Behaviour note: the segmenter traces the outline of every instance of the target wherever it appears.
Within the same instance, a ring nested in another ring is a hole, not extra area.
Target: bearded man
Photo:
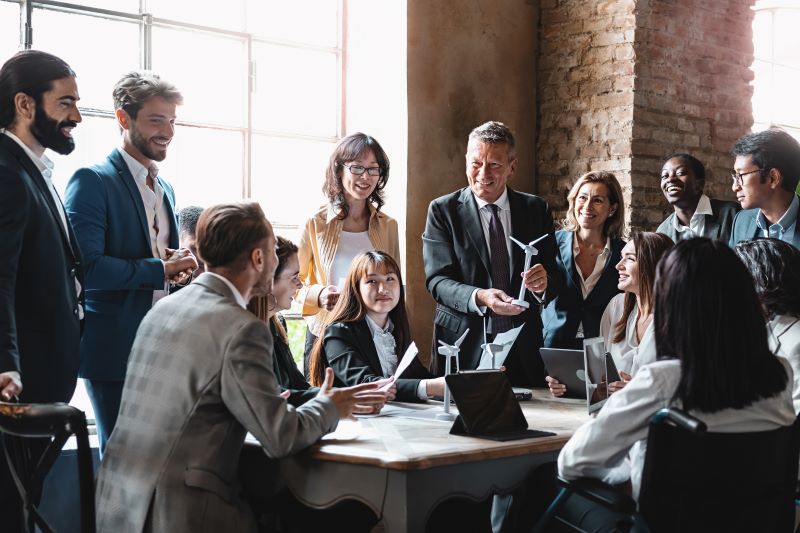
[[[198,263],[189,250],[180,249],[173,188],[158,173],[156,162],[164,160],[174,133],[177,106],[182,103],[182,96],[175,86],[150,72],[130,72],[117,82],[113,90],[115,114],[123,142],[101,163],[77,170],[67,185],[65,205],[85,261],[86,283],[86,323],[81,345],[80,377],[84,378],[94,408],[101,455],[116,423],[129,354],[139,324],[154,303],[167,294],[170,283],[185,283]]]
[[[16,396],[25,403],[70,402],[77,378],[82,317],[83,272],[76,238],[52,181],[53,163],[45,154],[46,149],[68,155],[75,147],[71,131],[82,120],[77,105],[79,97],[74,71],[61,59],[45,52],[29,50],[14,54],[0,69],[0,400],[7,401]],[[0,512],[4,531],[19,531],[22,527],[22,504],[7,466],[0,443]],[[31,439],[29,450],[31,464],[36,464],[50,439]]]

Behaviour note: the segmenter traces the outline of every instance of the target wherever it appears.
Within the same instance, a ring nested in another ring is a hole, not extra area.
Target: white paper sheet
[[[393,376],[397,380],[413,361],[416,357],[418,353],[418,349],[413,341],[409,346],[399,363],[397,369]],[[386,391],[392,384],[391,382],[378,390],[382,391]]]
[[[494,354],[494,368],[498,368],[502,366],[520,332],[524,325],[524,324],[502,333],[496,335],[492,344],[501,345],[502,349]],[[477,369],[481,370],[492,369],[492,356],[488,350],[484,349]]]

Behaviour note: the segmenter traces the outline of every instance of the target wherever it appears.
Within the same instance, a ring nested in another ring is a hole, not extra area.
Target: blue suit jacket
[[[99,380],[124,380],[128,356],[139,324],[152,305],[153,291],[164,288],[164,268],[161,260],[153,257],[148,226],[141,194],[121,154],[115,149],[102,163],[77,170],[69,181],[66,189],[65,204],[67,214],[74,228],[84,261],[86,277],[86,323],[81,345],[80,377]],[[178,232],[173,188],[159,176],[158,181],[165,193],[165,203],[169,216],[169,247],[178,248]]]
[[[625,242],[619,239],[613,239],[611,243],[611,253],[607,260],[602,274],[594,288],[584,300],[573,256],[573,247],[574,231],[559,230],[555,234],[558,247],[556,258],[557,267],[565,278],[565,284],[554,300],[543,309],[542,316],[545,347],[579,349],[583,345],[575,339],[579,324],[583,323],[584,338],[598,337],[601,318],[606,307],[611,299],[620,292],[617,287],[618,275],[615,266],[620,260]]]
[[[741,210],[734,218],[729,245],[732,249],[738,242],[762,237],[763,233],[759,229],[756,222],[759,211],[758,207],[754,209]],[[800,249],[800,223],[800,218],[795,225],[794,240],[790,243],[796,248]]]

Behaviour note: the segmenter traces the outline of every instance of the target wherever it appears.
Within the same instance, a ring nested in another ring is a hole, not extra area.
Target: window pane
[[[776,110],[780,111],[774,115],[773,121],[778,123],[796,126],[800,125],[800,107],[794,104],[797,98],[797,87],[800,87],[800,69],[794,68],[790,68],[776,64],[774,68],[774,75],[773,88],[775,92],[775,100]]]
[[[338,89],[339,83],[336,54],[253,42],[253,53],[256,64],[256,87],[253,100],[253,124],[256,129],[310,135],[334,137],[337,132]]]
[[[20,49],[20,5],[15,3],[0,2],[0,66],[4,62]]]
[[[197,205],[204,207],[223,202],[239,201],[242,196],[243,177],[244,137],[242,132],[207,129],[182,126],[178,126],[166,159],[159,163],[160,173],[174,187],[178,207]]]
[[[216,0],[148,0],[147,7],[148,11],[155,17],[164,18],[194,24],[237,31],[243,31],[245,27],[245,15],[244,0],[227,0],[223,2]]]
[[[79,4],[83,6],[92,7],[115,11],[133,14],[139,14],[140,2],[139,0],[73,0],[71,3]]]
[[[184,105],[178,109],[179,120],[237,126],[245,126],[247,95],[247,71],[246,48],[243,40],[193,31],[188,31],[155,26],[152,35],[152,50],[153,70],[176,85],[184,97]],[[186,51],[191,51],[191,60],[187,55]]]
[[[797,31],[800,24],[800,10],[794,9],[780,9],[775,12],[774,18],[775,62],[790,66],[800,67],[800,58],[798,52],[800,49],[800,32]]]
[[[293,0],[289,2],[282,0],[247,0],[247,31],[256,35],[272,39],[283,40],[330,47],[338,46],[338,8],[340,3],[336,0]]]
[[[115,119],[83,116],[83,120],[73,131],[75,142],[75,149],[71,154],[64,156],[51,151],[47,151],[47,155],[54,163],[54,184],[62,197],[68,180],[78,168],[89,166],[103,161],[110,153],[114,147],[121,146],[120,133]]]
[[[131,70],[139,69],[139,27],[137,23],[132,23],[40,9],[35,9],[33,13],[33,47],[56,55],[69,63],[77,75],[79,93],[81,97],[80,106],[109,110],[113,110],[112,88],[122,75]],[[102,43],[113,43],[112,47]]]
[[[774,84],[772,70],[772,63],[759,60],[755,60],[752,66],[754,73],[752,104],[753,117],[756,122],[769,122],[772,120],[774,99],[773,98]]]
[[[770,61],[772,60],[772,44],[773,40],[772,25],[772,11],[764,10],[766,11],[755,11],[752,28],[753,30],[754,56],[759,59]]]
[[[334,143],[270,137],[254,134],[252,142],[252,162],[251,195],[254,200],[260,202],[269,220],[274,224],[281,226],[287,225],[296,226],[302,225],[318,206],[323,205],[326,201],[321,191],[325,177],[325,169],[335,145]],[[276,228],[277,232],[295,240],[295,234]]]

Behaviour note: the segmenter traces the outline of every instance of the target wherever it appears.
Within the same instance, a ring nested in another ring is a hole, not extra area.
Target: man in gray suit
[[[328,374],[318,396],[295,410],[281,397],[272,368],[272,339],[267,326],[244,308],[252,295],[269,293],[277,263],[275,234],[256,202],[208,207],[197,222],[197,246],[208,270],[187,288],[158,302],[142,321],[130,354],[118,421],[110,440],[97,479],[98,532],[156,532],[255,531],[254,515],[240,497],[237,466],[246,431],[253,434],[270,457],[287,456],[308,446],[336,427],[340,417],[350,417],[359,404],[371,407],[385,402],[385,395],[376,390],[381,384],[366,384],[346,389],[331,389],[332,373]]]

